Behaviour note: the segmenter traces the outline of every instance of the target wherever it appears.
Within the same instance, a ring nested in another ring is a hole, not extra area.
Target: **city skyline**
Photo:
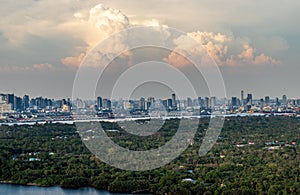
[[[167,93],[167,95],[163,96],[147,95],[137,96],[129,98],[121,98],[123,97],[117,98],[110,98],[109,96],[97,95],[96,94],[95,98],[87,99],[78,97],[74,97],[74,99],[71,96],[67,97],[65,96],[56,98],[52,96],[52,97],[45,96],[41,95],[36,96],[29,94],[31,93],[21,94],[17,94],[13,92],[12,93],[8,93],[1,91],[0,90],[0,95],[8,95],[12,94],[16,97],[22,97],[27,96],[33,98],[40,98],[40,97],[53,100],[67,99],[74,100],[79,99],[86,101],[93,101],[93,100],[97,101],[97,98],[100,97],[103,99],[118,100],[138,100],[141,98],[153,98],[151,97],[158,99],[166,99],[170,98],[173,99],[173,95],[175,95],[175,93]],[[215,97],[219,99],[230,99],[233,97],[235,97],[240,100],[245,99],[247,99],[247,95],[251,95],[251,99],[256,100],[264,99],[269,98],[269,100],[274,100],[277,98],[281,99],[285,96],[287,99],[291,100],[296,99],[294,100],[300,99],[300,95],[299,97],[291,97],[286,94],[282,94],[277,96],[271,96],[267,94],[260,96],[258,96],[251,92],[242,89],[235,95],[223,97],[213,96],[207,95],[197,96],[200,97],[207,97],[212,98],[210,97]],[[193,98],[194,97],[187,96],[183,98],[179,99],[182,100],[189,98]]]

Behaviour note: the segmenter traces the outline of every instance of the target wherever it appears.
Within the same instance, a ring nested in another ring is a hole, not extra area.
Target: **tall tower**
[[[283,105],[287,105],[287,97],[288,96],[284,95],[282,97],[282,103]]]
[[[244,103],[244,92],[245,91],[241,90],[241,104],[243,107]]]
[[[29,97],[28,95],[24,95],[23,98],[23,109],[25,110],[29,108],[29,100],[30,102]]]
[[[176,96],[174,92],[172,95],[172,108],[175,109],[176,109],[177,105],[176,100]]]
[[[252,94],[248,94],[247,97],[247,104],[252,105]]]
[[[15,108],[15,98],[14,94],[7,94],[6,101],[7,104],[11,104],[12,110],[16,109]]]
[[[270,97],[269,96],[265,96],[265,102],[266,106],[269,106],[270,102]]]
[[[102,97],[98,96],[97,99],[97,104],[98,110],[101,110],[103,106],[103,102]]]

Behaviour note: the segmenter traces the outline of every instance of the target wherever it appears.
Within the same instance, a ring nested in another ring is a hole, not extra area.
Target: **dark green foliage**
[[[209,118],[200,119],[198,131],[194,139],[194,144],[187,149],[184,153],[166,166],[151,171],[135,172],[125,171],[114,168],[99,161],[85,146],[82,142],[75,126],[74,125],[52,124],[29,126],[0,126],[0,181],[9,181],[19,184],[58,185],[63,187],[74,188],[85,186],[90,186],[115,192],[143,192],[147,191],[157,194],[294,194],[300,194],[300,146],[300,119],[293,117],[281,117],[238,117],[226,119],[222,132],[214,147],[203,157],[198,157],[198,151],[209,123]],[[107,133],[115,142],[124,147],[134,150],[146,150],[164,145],[174,134],[178,126],[178,120],[171,120],[166,122],[162,129],[152,136],[140,137],[132,135],[123,130],[115,123],[101,123],[104,129],[116,129],[120,131]],[[190,177],[195,183],[183,180]],[[249,142],[254,142],[254,145],[249,145]],[[244,145],[244,147],[237,147],[237,145]]]

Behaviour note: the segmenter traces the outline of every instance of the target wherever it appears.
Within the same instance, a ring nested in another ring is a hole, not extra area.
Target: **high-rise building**
[[[213,96],[213,97],[210,98],[210,107],[213,108],[216,106],[216,102],[217,98]]]
[[[283,105],[287,105],[287,97],[288,96],[284,95],[282,97],[282,103]]]
[[[162,103],[165,109],[167,110],[168,108],[168,101],[166,100],[162,100]]]
[[[269,96],[265,96],[265,100],[263,101],[265,101],[265,105],[268,106],[270,105],[270,97]]]
[[[27,110],[29,108],[30,104],[29,105],[30,101],[29,103],[30,100],[28,95],[24,95],[23,98],[23,110]]]
[[[6,102],[6,96],[7,98],[6,94],[0,94],[0,102]]]
[[[45,101],[43,97],[37,97],[36,100],[36,104],[39,109],[42,109],[46,107]]]
[[[231,106],[232,108],[237,106],[237,97],[232,97],[231,100]]]
[[[97,97],[97,106],[98,110],[101,110],[103,106],[103,104],[102,97],[98,96],[100,97]]]
[[[242,89],[241,94],[241,104],[243,107],[244,103],[244,91]]]
[[[143,98],[140,98],[139,102],[138,105],[139,103],[138,108],[141,110],[145,110],[146,107],[145,104],[146,103],[145,98],[141,97]]]
[[[14,105],[14,110],[18,111],[22,111],[23,109],[22,105],[23,103],[22,102],[22,98],[18,97],[15,96]]]
[[[14,110],[15,108],[15,103],[14,105],[15,101],[15,97],[14,94],[7,94],[6,97],[6,102],[7,104],[11,104],[11,109]]]
[[[204,108],[207,109],[209,108],[209,98],[207,97],[205,97],[204,102]]]
[[[263,109],[264,105],[264,99],[262,97],[260,100],[260,108]]]
[[[1,102],[0,103],[0,118],[3,112],[4,113],[8,113],[12,112],[11,105],[12,104],[7,104],[7,103],[3,101]]]
[[[187,107],[192,107],[193,105],[192,100],[189,96],[187,99]]]
[[[300,99],[297,99],[296,102],[296,103],[299,108],[300,104]]]
[[[167,99],[167,106],[168,110],[172,109],[173,107],[173,100],[171,99]]]
[[[111,109],[111,100],[107,99],[103,99],[103,108],[106,109]]]
[[[280,106],[280,102],[278,97],[276,97],[275,102],[276,102],[276,106]]]
[[[154,107],[154,101],[155,101],[154,97],[148,97],[147,100],[147,110],[153,105]]]
[[[252,105],[252,94],[248,94],[247,97],[247,103],[248,105]]]
[[[172,96],[172,108],[175,109],[177,108],[176,97],[175,93],[173,93]]]
[[[201,109],[203,106],[203,101],[201,97],[198,97],[198,104]]]

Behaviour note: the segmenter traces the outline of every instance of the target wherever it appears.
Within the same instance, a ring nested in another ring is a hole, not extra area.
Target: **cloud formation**
[[[63,2],[59,9],[59,14],[52,14],[52,17],[42,17],[48,14],[36,10],[44,10],[48,7],[57,7],[56,3],[49,1],[34,3],[27,1],[23,4],[28,4],[28,9],[31,15],[24,11],[21,11],[9,21],[6,17],[0,19],[0,30],[11,44],[18,45],[26,41],[27,36],[43,37],[53,39],[62,35],[67,35],[70,39],[77,40],[80,44],[76,48],[72,48],[72,52],[66,52],[65,57],[61,57],[61,63],[67,66],[74,67],[78,67],[87,53],[100,42],[115,33],[134,26],[155,26],[163,34],[167,37],[169,32],[165,29],[166,25],[162,25],[159,20],[153,19],[139,20],[134,16],[128,16],[121,11],[101,4],[95,5],[88,4],[82,5],[82,8],[78,8],[73,11],[67,8],[70,2]],[[194,31],[186,34],[196,40],[205,47],[210,55],[219,66],[256,65],[267,65],[278,64],[281,62],[274,58],[272,54],[276,55],[279,52],[288,48],[285,40],[280,37],[268,40],[269,44],[262,44],[256,47],[249,38],[242,38],[233,36],[233,34],[226,34],[215,32]],[[126,37],[120,37],[112,47],[106,49],[101,55],[109,55],[117,53],[127,48]],[[174,53],[164,59],[174,65],[177,61],[181,64],[185,64],[184,60]],[[264,45],[271,45],[271,50],[278,45],[278,49],[273,52],[266,52],[270,48]],[[25,22],[21,20],[21,15],[25,15]],[[174,39],[174,43],[181,47],[183,43],[177,43]],[[197,51],[193,48],[193,52],[197,55]]]
[[[278,64],[281,62],[258,50],[253,46],[251,45],[251,41],[247,38],[234,37],[232,34],[227,35],[220,33],[195,31],[197,32],[192,32],[186,34],[188,36],[194,39],[203,46],[214,60],[219,66],[257,65],[271,65]],[[156,19],[138,22],[136,21],[131,22],[127,16],[119,10],[106,7],[100,4],[91,9],[89,13],[89,17],[86,21],[89,30],[85,36],[85,40],[89,46],[88,49],[89,49],[113,34],[123,30],[137,25],[142,26],[155,26],[168,37],[168,32],[165,27],[165,25],[161,25]],[[101,51],[102,55],[106,55],[114,54],[127,49],[126,37],[119,37],[121,40],[115,40],[111,47],[106,49],[106,51]],[[186,66],[189,62],[182,56],[179,55],[175,52],[162,60],[176,66]],[[174,44],[177,45],[177,52],[182,51],[183,47],[189,47],[190,52],[196,55],[203,55],[201,49],[193,48],[193,45],[188,45],[182,37],[177,38],[179,39],[174,40]],[[68,66],[79,66],[87,50],[77,56],[62,58],[62,63]],[[76,13],[74,16],[81,19],[82,17],[80,13]]]
[[[102,4],[98,4],[89,11],[89,15],[88,20],[81,20],[83,17],[81,13],[75,13],[74,16],[75,18],[80,19],[80,24],[86,31],[82,33],[83,38],[87,45],[83,52],[82,52],[77,56],[72,56],[64,58],[61,61],[64,65],[69,66],[78,67],[82,61],[88,51],[98,44],[100,42],[104,40],[113,34],[130,27],[129,18],[119,10],[103,6]],[[114,44],[110,47],[106,48],[106,51],[101,51],[104,53],[102,55],[113,53],[124,50],[127,47],[123,44],[122,36],[120,40],[116,40]],[[91,63],[89,65],[93,67],[95,65]]]
[[[27,66],[14,66],[4,65],[0,66],[0,72],[8,73],[11,72],[20,72],[37,71],[44,71],[53,69],[55,67],[51,64],[47,63],[43,63],[39,64],[35,64]]]
[[[258,52],[251,44],[248,38],[237,38],[232,35],[227,35],[219,33],[207,32],[202,32],[198,31],[196,32],[188,33],[188,37],[189,36],[193,38],[205,47],[210,55],[215,61],[219,66],[226,66],[249,65],[264,65],[279,64],[280,62],[272,57],[268,56],[261,52]]]

